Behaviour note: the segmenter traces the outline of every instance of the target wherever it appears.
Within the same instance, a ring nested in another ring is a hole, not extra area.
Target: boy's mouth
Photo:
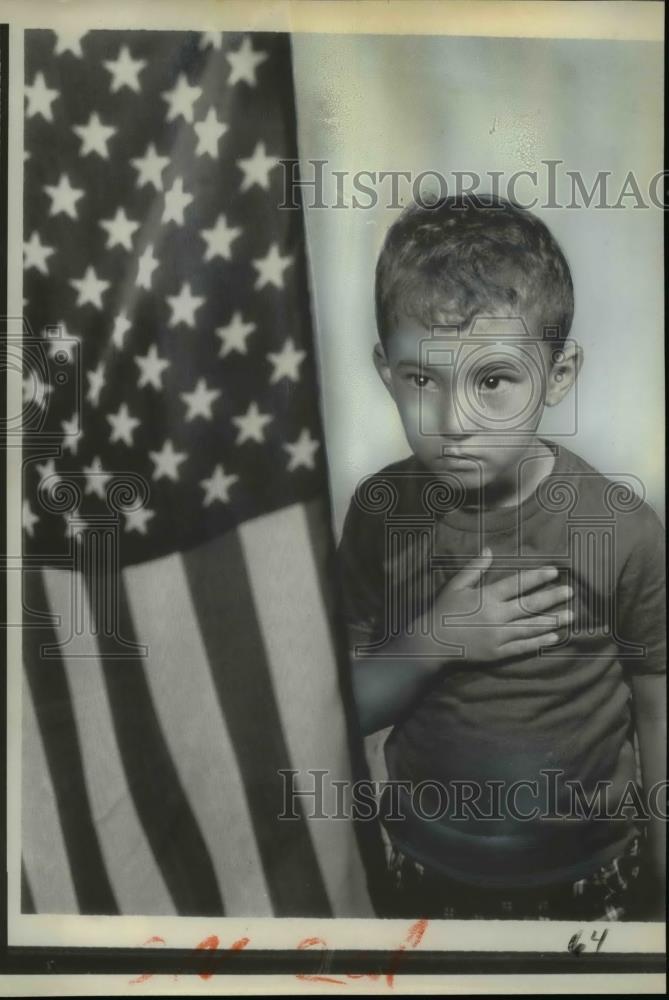
[[[450,463],[457,462],[469,463],[481,461],[468,453],[466,453],[448,450],[443,450],[439,458]]]
[[[436,458],[438,465],[447,469],[464,473],[475,473],[478,467],[479,470],[483,464],[480,459],[469,456],[452,453],[444,453]]]

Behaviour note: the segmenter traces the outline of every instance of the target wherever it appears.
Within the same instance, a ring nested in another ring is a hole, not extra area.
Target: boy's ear
[[[558,404],[569,392],[575,382],[583,362],[583,350],[575,341],[567,340],[562,346],[553,362],[548,375],[545,405],[552,406]]]
[[[373,360],[377,371],[381,379],[391,395],[394,397],[391,374],[389,364],[384,350],[381,344],[377,342],[374,347],[373,352]]]

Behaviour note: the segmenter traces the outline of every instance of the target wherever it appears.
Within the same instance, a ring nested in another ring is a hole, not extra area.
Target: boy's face
[[[467,493],[516,478],[520,462],[533,445],[544,407],[559,402],[572,386],[580,364],[580,352],[572,341],[558,349],[548,341],[534,339],[520,320],[501,315],[475,319],[466,331],[437,326],[433,332],[411,317],[403,317],[390,332],[384,349],[378,344],[374,356],[376,367],[398,408],[412,452],[437,476],[457,476]]]

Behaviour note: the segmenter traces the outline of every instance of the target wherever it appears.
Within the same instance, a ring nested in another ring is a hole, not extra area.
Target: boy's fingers
[[[490,585],[490,590],[501,600],[511,599],[540,586],[544,586],[554,581],[558,575],[558,569],[546,566],[535,569],[521,571],[520,573],[516,572]]]
[[[559,637],[554,631],[545,635],[530,637],[522,639],[517,639],[509,643],[504,645],[504,656],[516,656],[535,653],[542,647],[549,647],[557,643]]]
[[[541,615],[528,615],[514,622],[508,623],[514,626],[524,622],[529,634],[536,634],[537,629],[548,630],[553,631],[564,627],[572,623],[574,619],[574,614],[571,608],[564,606],[553,610],[543,618]]]
[[[481,555],[477,557],[455,575],[452,579],[450,583],[453,589],[460,590],[478,585],[482,572],[485,572],[490,566],[492,562],[492,551],[486,547],[482,549]]]
[[[549,634],[555,632],[571,620],[571,611],[567,610],[564,614],[547,616],[544,618],[537,616],[528,617],[520,622],[511,622],[502,627],[506,634],[502,642],[505,656],[510,645],[520,639],[524,640],[529,638],[544,637]]]
[[[513,609],[511,621],[546,611],[559,605],[563,605],[573,597],[573,590],[567,586],[544,587],[531,594],[522,596],[519,600],[517,605],[512,605]]]

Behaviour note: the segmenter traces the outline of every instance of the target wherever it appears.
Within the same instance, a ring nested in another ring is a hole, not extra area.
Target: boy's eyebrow
[[[473,367],[479,371],[487,369],[502,370],[508,370],[514,372],[521,372],[528,366],[519,361],[510,358],[492,359],[481,358]]]
[[[502,370],[506,369],[516,373],[522,370],[524,366],[521,362],[511,358],[489,359],[483,357],[479,360],[477,360],[473,366],[473,370],[480,371],[489,368],[493,368],[496,370]],[[396,367],[399,369],[418,369],[422,372],[440,372],[447,368],[451,369],[454,365],[445,363],[441,364],[428,364],[418,360],[414,361],[404,359],[397,362]]]
[[[406,360],[401,360],[397,362],[397,368],[406,368],[419,369],[422,371],[438,371],[444,368],[444,365],[429,365],[423,362],[419,359],[414,361]]]

